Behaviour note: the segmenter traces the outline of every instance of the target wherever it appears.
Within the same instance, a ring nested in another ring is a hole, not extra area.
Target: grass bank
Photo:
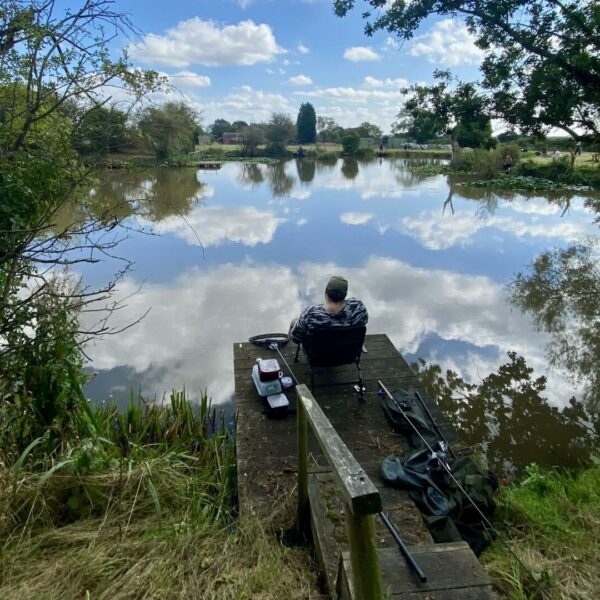
[[[573,475],[556,471],[543,472],[532,464],[521,484],[503,486],[497,499],[498,511],[495,519],[496,525],[509,541],[510,547],[529,569],[552,600],[592,600],[597,598],[600,587],[600,571],[597,566],[600,553],[600,466],[596,465]],[[539,590],[501,543],[497,540],[481,557],[501,597],[516,600],[540,598]]]
[[[600,190],[600,168],[592,159],[589,153],[577,158],[573,166],[569,155],[557,160],[529,153],[521,154],[519,148],[513,145],[506,145],[493,150],[462,150],[458,162],[453,165],[416,165],[410,169],[414,172],[427,175],[444,174],[458,174],[470,176],[471,180],[461,183],[465,186],[526,191],[589,191]],[[508,173],[503,172],[503,164],[507,155],[511,155],[517,164]]]
[[[195,408],[182,394],[174,393],[168,405],[159,406],[134,400],[122,414],[113,406],[84,410],[77,417],[77,433],[49,452],[43,438],[34,439],[20,455],[3,452],[0,468],[0,598],[10,600],[31,599],[131,599],[146,598],[261,599],[320,598],[315,571],[305,550],[281,544],[275,532],[251,519],[240,521],[236,518],[235,493],[235,457],[232,437],[209,409],[206,398]],[[283,503],[277,523],[285,522],[287,503]]]

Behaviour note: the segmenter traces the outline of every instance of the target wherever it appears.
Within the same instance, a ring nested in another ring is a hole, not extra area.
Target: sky
[[[144,68],[152,68],[168,76],[170,83],[178,89],[170,94],[170,99],[183,99],[199,111],[205,127],[220,117],[228,120],[265,121],[273,111],[289,113],[295,120],[301,102],[312,102],[318,115],[329,116],[345,127],[356,126],[364,121],[375,123],[387,134],[403,102],[402,88],[417,82],[431,82],[434,69],[449,68],[464,80],[476,80],[483,54],[475,45],[463,22],[457,19],[439,18],[427,20],[410,41],[402,43],[395,37],[381,31],[369,39],[364,34],[361,13],[367,5],[358,0],[356,9],[344,18],[335,17],[332,0],[184,0],[170,1],[116,0],[116,9],[127,13],[141,33],[137,39],[119,37],[111,42],[114,52],[127,48],[132,64]],[[159,102],[166,99],[162,95],[155,98]]]

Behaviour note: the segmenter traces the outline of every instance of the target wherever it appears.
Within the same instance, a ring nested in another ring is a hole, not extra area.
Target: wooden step
[[[382,548],[379,552],[379,557],[385,597],[392,599],[431,600],[491,600],[495,598],[488,575],[471,550],[465,542],[446,543],[414,546],[408,548],[427,577],[427,582],[421,583],[413,576],[399,550],[392,548]],[[345,551],[341,554],[337,586],[338,597],[347,600],[358,600],[353,593],[350,553]]]

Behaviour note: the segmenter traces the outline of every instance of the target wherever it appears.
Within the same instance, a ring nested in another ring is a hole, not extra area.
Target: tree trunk
[[[451,160],[452,166],[456,166],[458,162],[460,154],[460,149],[458,141],[456,139],[452,139],[451,146],[452,144],[452,158]]]

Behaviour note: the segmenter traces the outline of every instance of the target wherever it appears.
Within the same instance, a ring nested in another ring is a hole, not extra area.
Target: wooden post
[[[310,510],[308,494],[308,440],[307,436],[309,424],[337,480],[346,508],[350,541],[354,594],[355,600],[382,600],[383,596],[378,557],[374,519],[374,515],[382,510],[382,501],[378,490],[351,453],[306,386],[299,384],[296,388],[298,425],[298,505],[297,528],[300,535],[307,535],[310,521]]]
[[[297,525],[297,532],[300,537],[306,539],[308,534],[310,519],[310,512],[308,490],[308,431],[307,414],[302,402],[297,402],[297,428],[298,450],[298,488]]]
[[[347,505],[346,508],[349,535],[354,593],[354,598],[362,600],[382,600],[383,594],[380,569],[379,567],[374,516],[353,514]]]

